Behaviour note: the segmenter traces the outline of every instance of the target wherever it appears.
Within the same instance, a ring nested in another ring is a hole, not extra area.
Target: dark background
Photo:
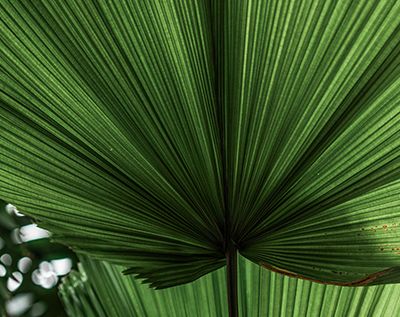
[[[51,237],[40,237],[48,233],[32,226],[33,222],[30,218],[19,213],[15,208],[0,199],[0,316],[15,317],[67,317],[57,294],[58,285],[69,270],[69,265],[72,269],[76,268],[77,259],[73,252],[65,246],[51,242]],[[56,268],[56,261],[59,265]]]

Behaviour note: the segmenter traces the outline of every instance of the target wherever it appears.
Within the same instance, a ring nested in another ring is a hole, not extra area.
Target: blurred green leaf
[[[11,301],[17,296],[21,294],[32,294],[35,303],[41,302],[45,305],[44,314],[40,315],[42,317],[61,317],[65,315],[58,297],[56,288],[45,289],[43,286],[37,285],[33,282],[32,277],[33,272],[37,269],[43,261],[50,261],[62,258],[70,258],[73,265],[76,261],[75,255],[67,248],[59,244],[50,243],[50,239],[46,238],[30,241],[22,242],[22,240],[15,240],[19,229],[26,225],[32,224],[32,220],[28,217],[24,216],[17,216],[14,214],[9,214],[4,208],[7,203],[0,201],[3,208],[0,208],[0,219],[9,219],[5,222],[0,222],[0,237],[4,244],[0,251],[0,256],[7,254],[11,257],[12,261],[11,265],[2,265],[6,270],[6,275],[0,278],[0,317],[5,309],[7,301]],[[11,292],[7,289],[7,282],[9,278],[15,280],[13,272],[18,272],[22,273],[23,280],[19,287],[15,291]],[[19,266],[19,262],[23,257],[27,257],[32,261],[30,266],[27,270],[22,272]],[[29,306],[27,312],[20,317],[31,317],[31,308]],[[9,226],[10,222],[14,225]]]
[[[6,212],[6,208],[7,203],[1,200],[0,201],[0,227],[3,230],[8,229],[6,230],[11,230],[17,227],[18,225],[10,214]]]

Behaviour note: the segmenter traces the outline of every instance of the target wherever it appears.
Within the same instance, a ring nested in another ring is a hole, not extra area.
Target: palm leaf
[[[121,276],[120,271],[123,268],[104,262],[97,261],[84,257],[79,271],[68,277],[60,287],[60,295],[70,316],[93,316],[97,317],[108,316],[161,316],[172,317],[195,316],[225,316],[227,312],[225,303],[226,291],[224,287],[226,276],[225,268],[220,269],[192,283],[164,290],[154,291],[133,278]],[[379,286],[350,288],[341,286],[325,285],[288,277],[269,271],[265,270],[240,256],[238,265],[239,275],[239,307],[241,315],[250,317],[261,316],[331,316],[372,316],[393,317],[400,308],[400,289],[398,285],[383,285]]]
[[[134,4],[130,2],[45,1],[31,2],[2,1],[3,79],[3,104],[1,108],[1,164],[2,197],[42,221],[42,226],[51,229],[61,241],[83,251],[141,270],[166,271],[168,266],[174,271],[179,264],[182,280],[177,276],[173,284],[185,282],[222,266],[223,253],[218,248],[223,220],[217,130],[211,80],[210,60],[207,55],[206,9],[194,3],[180,12],[173,3]],[[187,25],[204,33],[202,38],[185,33]],[[183,14],[182,25],[174,23]],[[30,32],[32,36],[26,37],[24,32]],[[168,24],[168,35],[163,31]],[[144,26],[150,31],[143,33]],[[137,24],[136,28],[127,27]]]
[[[234,260],[236,249],[247,258],[268,268],[288,275],[341,285],[379,284],[399,281],[400,203],[399,195],[400,163],[400,4],[397,0],[374,1],[168,1],[4,1],[0,2],[2,69],[0,119],[0,197],[17,205],[25,213],[35,216],[42,226],[55,233],[55,239],[72,246],[75,250],[122,265],[156,287],[161,288],[189,282]]]

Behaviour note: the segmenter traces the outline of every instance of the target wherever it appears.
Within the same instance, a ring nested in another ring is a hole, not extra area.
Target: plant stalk
[[[231,243],[227,250],[226,254],[227,270],[227,295],[228,299],[229,317],[238,317],[238,302],[237,279],[237,250],[235,246]]]

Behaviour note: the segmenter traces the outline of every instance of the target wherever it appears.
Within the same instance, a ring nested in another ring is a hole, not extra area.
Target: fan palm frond
[[[73,247],[78,252],[121,265],[159,289],[192,281],[229,263],[228,275],[234,276],[236,251],[264,267],[288,275],[320,282],[349,286],[399,282],[400,208],[400,2],[395,0],[375,1],[210,1],[20,1],[2,0],[0,4],[1,41],[0,170],[0,196],[33,217],[55,234],[55,239]],[[229,292],[234,292],[234,281]]]

